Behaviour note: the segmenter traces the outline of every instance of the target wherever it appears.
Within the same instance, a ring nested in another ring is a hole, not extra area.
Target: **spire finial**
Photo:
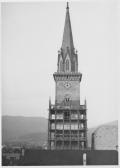
[[[69,9],[69,2],[67,2],[67,6],[66,9]]]

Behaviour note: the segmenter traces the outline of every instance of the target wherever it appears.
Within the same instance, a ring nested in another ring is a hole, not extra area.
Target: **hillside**
[[[47,120],[46,118],[38,117],[31,117],[13,116],[3,116],[2,119],[2,143],[5,144],[3,143],[15,142],[19,142],[23,143],[25,142],[35,144],[43,144],[45,140],[46,142],[47,136]]]

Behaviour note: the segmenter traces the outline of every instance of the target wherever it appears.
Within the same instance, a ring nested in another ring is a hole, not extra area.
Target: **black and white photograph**
[[[118,110],[119,100],[119,82],[118,78],[119,74],[118,55],[119,44],[120,10],[120,0],[90,0],[68,1],[63,1],[2,1],[1,4],[1,81],[1,163],[2,166],[82,166],[119,165],[119,147],[118,132],[119,114]]]

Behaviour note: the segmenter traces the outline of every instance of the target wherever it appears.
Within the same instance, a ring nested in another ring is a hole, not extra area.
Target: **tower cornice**
[[[62,73],[61,71],[61,73],[57,72],[56,71],[53,75],[55,81],[60,81],[58,80],[63,81],[77,81],[81,82],[82,76],[83,75],[79,72],[75,73],[70,72],[66,73]]]

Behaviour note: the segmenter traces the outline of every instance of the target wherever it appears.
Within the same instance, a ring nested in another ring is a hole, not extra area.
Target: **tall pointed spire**
[[[62,47],[61,47],[63,51],[66,51],[68,47],[70,50],[70,51],[74,49],[73,39],[71,25],[70,19],[69,8],[68,2],[67,1],[66,14],[65,23],[63,36]]]

